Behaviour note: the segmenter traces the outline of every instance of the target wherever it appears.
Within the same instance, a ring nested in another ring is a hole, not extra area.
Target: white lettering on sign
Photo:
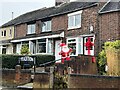
[[[34,61],[32,57],[26,56],[25,57],[21,57],[20,60],[21,61]]]

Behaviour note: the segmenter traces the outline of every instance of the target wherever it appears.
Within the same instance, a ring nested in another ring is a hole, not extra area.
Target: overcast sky
[[[50,7],[55,5],[55,0],[0,0],[0,26],[5,23],[11,20],[12,18],[12,12],[14,12],[13,15],[14,18],[24,13],[38,9],[45,7]]]

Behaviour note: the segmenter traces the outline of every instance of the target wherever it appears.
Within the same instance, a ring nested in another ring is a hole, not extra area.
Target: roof
[[[71,3],[66,3],[59,6],[55,6],[53,7],[40,9],[30,12],[24,14],[19,16],[19,17],[16,18],[2,25],[1,27],[5,27],[13,25],[16,25],[22,23],[33,21],[45,18],[52,17],[58,15],[69,13],[74,11],[86,8],[96,5],[96,2],[69,2]]]
[[[117,11],[120,11],[120,1],[116,2],[109,2],[105,5],[103,7],[99,12],[100,14],[105,13]]]

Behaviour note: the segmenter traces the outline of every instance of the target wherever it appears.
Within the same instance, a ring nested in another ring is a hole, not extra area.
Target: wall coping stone
[[[114,78],[112,79],[117,78],[115,79],[120,79],[120,76],[109,76],[97,75],[84,74],[68,74],[71,76],[77,76],[86,77],[90,78],[88,77],[99,78]]]

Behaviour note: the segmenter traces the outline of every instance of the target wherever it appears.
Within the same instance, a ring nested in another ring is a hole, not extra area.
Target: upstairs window
[[[6,36],[6,30],[2,31],[1,30],[1,35],[2,37]]]
[[[74,13],[68,14],[68,29],[80,28],[81,26],[81,15],[82,11],[79,11]]]
[[[6,36],[6,30],[4,30],[4,36]]]
[[[42,28],[42,32],[46,32],[51,31],[51,21],[46,21],[44,22],[43,23]]]
[[[1,31],[1,36],[4,36],[4,31]]]
[[[35,24],[32,24],[28,25],[27,35],[28,34],[34,34],[35,32]]]

